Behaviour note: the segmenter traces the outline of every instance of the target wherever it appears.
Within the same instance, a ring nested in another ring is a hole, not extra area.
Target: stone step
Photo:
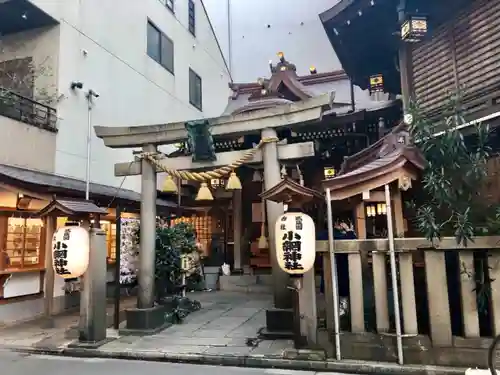
[[[271,291],[272,285],[272,279],[271,275],[234,275],[230,276],[220,276],[219,281],[219,289],[223,291],[257,292],[261,292],[266,293]]]

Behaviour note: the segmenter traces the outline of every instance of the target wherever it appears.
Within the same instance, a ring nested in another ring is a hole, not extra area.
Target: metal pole
[[[356,110],[355,97],[354,84],[351,78],[350,83],[350,95],[352,111],[355,112]]]
[[[233,74],[232,53],[232,29],[231,8],[231,0],[227,0],[227,18],[228,46],[228,58],[229,72],[231,76]]]
[[[329,187],[326,191],[327,221],[328,229],[329,249],[332,280],[333,303],[334,321],[334,332],[335,342],[336,360],[341,360],[340,335],[339,309],[338,283],[336,261],[335,256],[333,224],[333,216],[331,204],[331,193]]]
[[[85,199],[89,201],[90,195],[90,181],[91,159],[91,148],[92,126],[92,99],[90,93],[88,95],[87,93],[88,115],[87,149],[86,162],[86,180]]]
[[[397,279],[397,270],[395,253],[394,238],[393,223],[390,190],[389,184],[385,184],[385,194],[387,214],[388,237],[391,272],[391,278],[393,293],[393,300],[395,316],[396,337],[397,341],[398,363],[403,366],[403,353],[402,338],[400,314],[399,295]]]
[[[120,279],[121,257],[121,206],[117,205],[115,214],[116,220],[116,225],[115,252],[116,256],[115,263],[115,272],[114,276],[115,280],[115,289],[114,320],[114,329],[117,330],[119,329],[120,319],[120,299],[121,295],[120,290]]]

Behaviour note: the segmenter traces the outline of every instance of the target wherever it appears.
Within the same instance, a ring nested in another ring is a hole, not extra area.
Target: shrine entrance
[[[222,230],[214,226],[215,219],[199,233],[204,233],[208,248],[216,229],[222,234],[224,261],[232,261],[232,272],[247,273],[249,267],[259,273],[266,268],[271,271],[268,283],[273,292],[274,308],[267,312],[267,328],[271,330],[290,316],[291,301],[287,274],[279,268],[275,255],[274,223],[283,212],[283,204],[263,199],[258,195],[276,186],[287,176],[310,188],[317,188],[327,172],[335,172],[344,156],[362,149],[378,139],[385,123],[380,117],[397,113],[398,102],[374,103],[368,100],[357,102],[354,89],[343,72],[336,72],[298,76],[295,67],[280,54],[278,65],[271,65],[271,77],[250,85],[232,86],[235,93],[222,116],[210,119],[148,126],[116,127],[95,126],[96,135],[110,148],[142,148],[133,162],[115,164],[115,176],[141,175],[141,233],[138,307],[147,315],[154,305],[153,275],[154,271],[154,236],[156,209],[154,201],[158,190],[171,194],[184,194],[184,189],[194,191],[192,205],[207,207],[225,201],[221,206],[226,213]],[[158,152],[158,145],[178,144],[178,151],[168,156]],[[324,204],[317,204],[309,208],[322,227]],[[336,92],[348,92],[352,92],[347,98],[336,98]],[[158,184],[157,173],[165,173],[163,182]]]

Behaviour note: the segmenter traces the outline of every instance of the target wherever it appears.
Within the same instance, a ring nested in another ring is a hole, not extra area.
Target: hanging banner
[[[315,225],[313,219],[309,216],[303,213],[297,212],[287,212],[279,217],[275,225],[276,254],[278,263],[281,269],[291,275],[301,275],[307,272],[314,266],[316,251]]]
[[[120,253],[120,285],[129,285],[133,284],[137,281],[138,261],[138,250],[137,235],[140,223],[139,219],[131,218],[121,218],[121,234],[119,239],[121,252]]]

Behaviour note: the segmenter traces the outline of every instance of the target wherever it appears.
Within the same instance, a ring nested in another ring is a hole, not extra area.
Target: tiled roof
[[[4,164],[0,164],[0,179],[3,177],[9,179],[28,184],[40,187],[53,188],[60,188],[80,193],[85,192],[86,186],[85,181],[73,178],[61,176],[44,172],[32,170]],[[95,183],[90,183],[90,193],[96,195],[125,200],[135,202],[140,202],[142,198],[140,194],[132,190],[114,187]],[[176,207],[176,203],[158,199],[157,204],[161,206],[170,207]]]

